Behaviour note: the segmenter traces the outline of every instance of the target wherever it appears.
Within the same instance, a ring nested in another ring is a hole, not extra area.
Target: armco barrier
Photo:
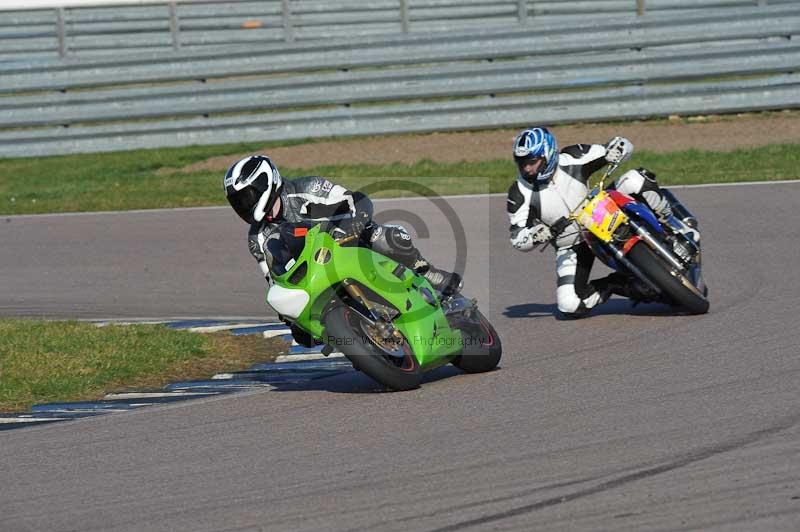
[[[796,0],[569,0],[378,0],[367,2],[355,0],[19,0],[6,0],[0,4],[0,60],[99,55],[115,55],[148,51],[207,48],[237,44],[254,44],[372,36],[504,27],[537,21],[545,25],[561,25],[589,19],[617,18],[641,13],[678,15],[712,11],[724,8],[790,4]]]
[[[507,28],[363,37],[318,42],[270,43],[214,49],[149,52],[117,57],[99,56],[0,63],[0,156],[38,155],[260,140],[480,128],[558,122],[800,107],[797,73],[800,66],[800,4],[707,9],[579,21],[553,28],[535,21]]]

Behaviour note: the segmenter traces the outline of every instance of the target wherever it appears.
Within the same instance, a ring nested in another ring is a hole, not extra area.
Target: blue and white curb
[[[173,402],[247,391],[273,389],[283,386],[298,385],[317,379],[328,377],[352,370],[351,364],[338,352],[325,357],[319,348],[308,348],[297,345],[293,340],[289,329],[285,324],[235,320],[183,319],[177,320],[104,321],[95,323],[99,326],[114,324],[162,324],[170,328],[200,333],[228,331],[235,335],[260,335],[266,338],[279,337],[292,343],[287,355],[280,355],[274,362],[255,364],[246,370],[215,374],[206,380],[174,382],[160,389],[130,391],[107,393],[102,400],[89,402],[55,403],[34,405],[29,413],[0,414],[0,431],[131,410],[147,406],[168,404]]]

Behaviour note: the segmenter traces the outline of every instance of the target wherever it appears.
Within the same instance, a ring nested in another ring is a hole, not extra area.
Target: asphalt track
[[[449,367],[434,373],[419,391],[377,394],[369,380],[353,372],[298,388],[193,401],[0,434],[0,531],[127,531],[160,530],[223,531],[288,530],[800,530],[800,317],[800,255],[796,237],[800,184],[684,189],[678,193],[702,221],[706,278],[711,290],[712,310],[703,317],[676,316],[658,305],[632,307],[614,299],[598,313],[578,322],[555,320],[552,253],[518,254],[507,245],[503,198],[451,199],[469,238],[466,277],[503,337],[505,352],[500,371],[469,377]],[[225,209],[102,215],[0,218],[0,314],[75,317],[264,316],[261,282],[244,244],[244,227]],[[433,204],[421,200],[381,203],[379,208],[412,210],[428,223],[429,239],[419,238],[419,245],[442,266],[448,266],[458,240]]]

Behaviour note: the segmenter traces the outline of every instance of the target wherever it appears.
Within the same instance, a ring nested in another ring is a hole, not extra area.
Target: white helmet
[[[245,221],[251,224],[261,222],[272,209],[282,189],[282,181],[279,171],[267,156],[251,156],[240,160],[231,166],[224,177],[224,187],[228,201],[239,216]]]

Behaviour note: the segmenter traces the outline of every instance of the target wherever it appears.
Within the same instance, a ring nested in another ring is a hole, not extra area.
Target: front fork
[[[633,219],[629,219],[629,223],[639,237],[643,240],[669,263],[673,267],[682,273],[686,270],[685,266],[660,242],[648,231]]]
[[[693,265],[688,267],[684,264],[665,246],[640,224],[633,219],[629,219],[628,222],[639,238],[643,241],[660,256],[666,260],[673,270],[673,275],[681,279],[684,285],[691,283],[691,288],[697,292],[701,279],[700,252],[698,248]],[[623,264],[634,275],[659,294],[663,291],[654,283],[634,264],[625,256],[625,252],[609,242],[607,245],[619,263]]]
[[[688,255],[685,259],[689,264],[681,262],[672,251],[660,241],[656,239],[653,235],[634,220],[630,219],[629,222],[631,226],[635,230],[637,235],[648,244],[674,268],[678,276],[685,278],[696,288],[699,289],[702,282],[701,267],[701,251],[698,245],[683,234],[675,231],[675,238],[684,241],[687,247],[683,247],[684,253]],[[675,246],[681,246],[682,242],[675,240]]]
[[[662,293],[661,289],[648,278],[637,266],[632,263],[618,247],[611,243],[607,243],[607,246],[610,250],[618,262],[623,265],[639,279],[658,294]]]
[[[362,305],[373,322],[378,322],[379,318],[378,314],[374,309],[366,296],[358,285],[348,279],[342,281],[343,287],[350,297]]]

